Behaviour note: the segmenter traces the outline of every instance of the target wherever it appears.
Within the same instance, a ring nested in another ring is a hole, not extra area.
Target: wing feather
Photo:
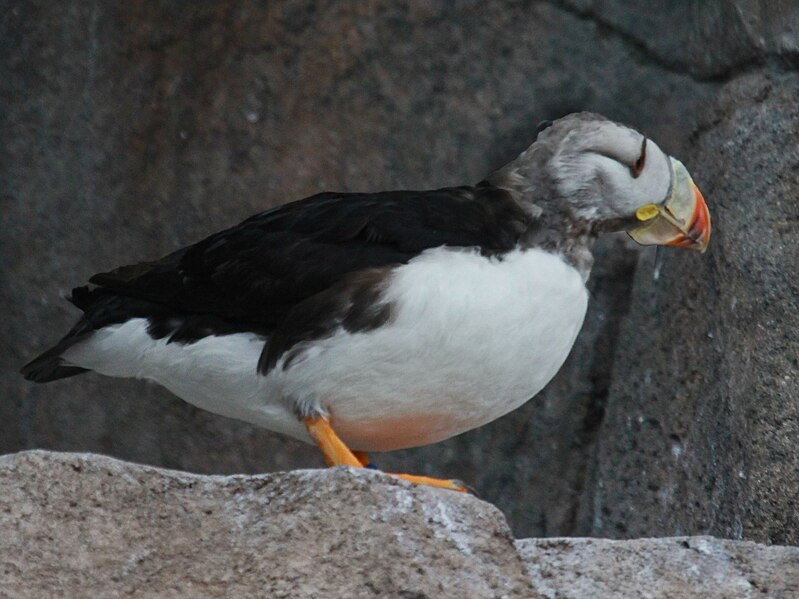
[[[349,273],[404,263],[426,249],[440,246],[479,247],[486,252],[501,252],[512,248],[527,225],[525,214],[505,191],[481,183],[475,187],[460,187],[429,191],[404,191],[356,194],[323,193],[258,214],[237,225],[157,260],[123,267],[93,276],[91,282],[112,293],[157,303],[177,310],[279,327],[294,306],[329,289]]]

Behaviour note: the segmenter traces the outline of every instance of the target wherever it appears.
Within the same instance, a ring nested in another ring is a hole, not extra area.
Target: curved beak
[[[650,204],[643,206],[636,211],[636,218],[641,223],[628,230],[630,237],[641,245],[669,245],[704,252],[708,246],[711,230],[711,221],[709,211],[703,196],[692,180],[683,164],[671,157],[672,167],[672,188],[666,200],[660,204]]]

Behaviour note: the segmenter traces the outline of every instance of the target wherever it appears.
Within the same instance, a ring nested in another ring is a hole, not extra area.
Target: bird
[[[154,381],[194,406],[318,445],[328,466],[368,467],[371,454],[435,443],[486,424],[518,408],[539,393],[564,363],[582,326],[589,296],[586,286],[593,262],[592,245],[598,236],[624,230],[640,245],[668,245],[705,252],[712,228],[707,203],[683,164],[637,130],[594,113],[580,111],[540,125],[534,142],[516,158],[475,184],[431,190],[366,193],[321,193],[273,208],[163,257],[96,274],[67,297],[83,314],[62,339],[20,370],[27,380],[44,383],[91,371],[114,377],[132,377]],[[389,473],[413,483],[466,492],[461,481],[402,473]]]

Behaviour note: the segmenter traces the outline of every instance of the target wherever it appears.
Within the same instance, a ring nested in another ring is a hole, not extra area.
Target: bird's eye
[[[539,122],[536,128],[536,133],[539,134],[548,128],[553,125],[553,121],[549,120],[545,120],[540,122]]]
[[[630,168],[631,172],[633,178],[637,178],[640,175],[644,168],[646,159],[646,144],[647,140],[645,137],[643,140],[640,154],[637,160],[632,164]]]

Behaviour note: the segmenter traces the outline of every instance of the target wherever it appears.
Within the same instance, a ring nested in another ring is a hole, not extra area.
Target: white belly
[[[583,321],[588,300],[582,276],[558,257],[540,250],[515,251],[498,260],[469,251],[440,248],[428,251],[394,272],[385,297],[394,306],[391,322],[372,331],[351,334],[344,331],[317,343],[284,371],[280,364],[265,378],[254,370],[265,341],[249,333],[212,337],[187,345],[149,339],[142,318],[98,332],[90,343],[78,345],[65,356],[70,362],[115,376],[134,376],[155,380],[189,402],[207,410],[243,420],[308,441],[304,428],[291,410],[294,401],[328,410],[337,433],[355,449],[383,451],[432,443],[485,424],[513,410],[540,391],[564,363]]]
[[[358,449],[382,451],[433,443],[490,422],[516,408],[538,393],[560,368],[568,354],[581,327],[587,304],[587,292],[580,274],[556,256],[540,250],[516,251],[499,260],[486,258],[474,252],[442,249],[431,250],[396,271],[386,297],[396,308],[392,322],[371,332],[351,334],[343,332],[321,342],[304,360],[268,377],[276,393],[311,403],[317,402],[330,411],[337,431],[349,443]]]

